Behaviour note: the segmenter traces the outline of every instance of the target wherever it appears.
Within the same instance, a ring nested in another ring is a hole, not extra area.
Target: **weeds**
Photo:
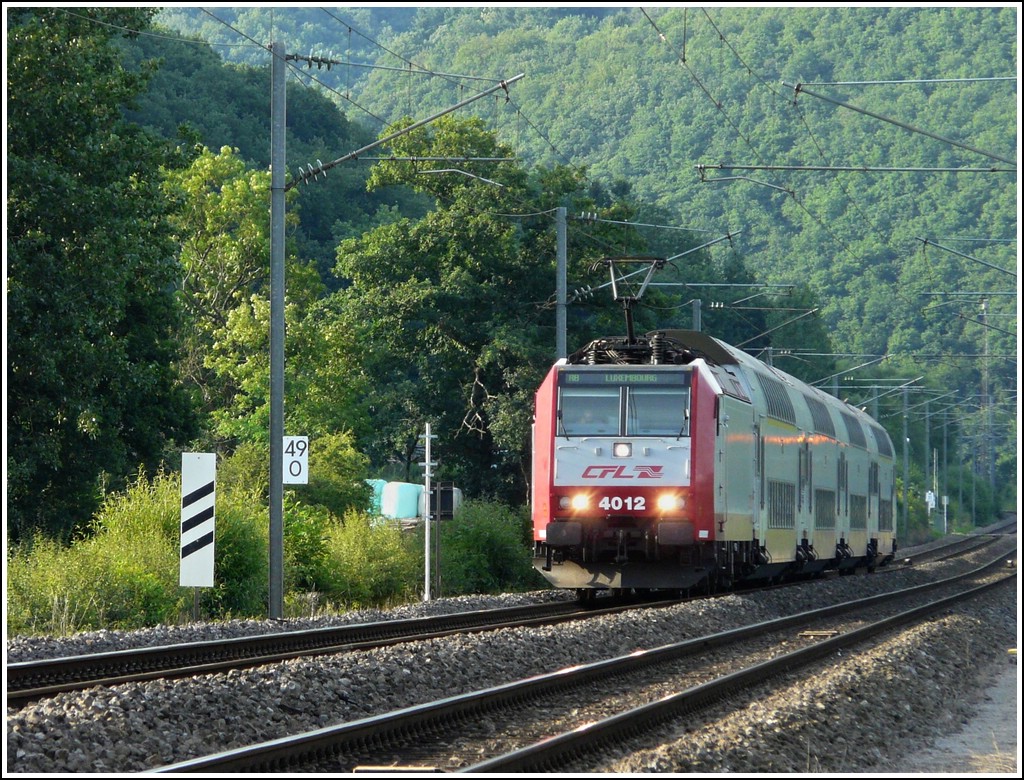
[[[180,474],[159,473],[150,480],[141,475],[124,492],[108,494],[89,531],[66,546],[40,535],[7,552],[8,635],[65,635],[86,630],[131,629],[192,620],[195,591],[178,585],[180,546]],[[392,606],[416,600],[421,592],[423,565],[422,531],[404,532],[398,524],[381,522],[364,512],[346,509],[340,517],[322,504],[304,503],[291,495],[285,511],[285,602],[289,616],[314,616],[338,610]],[[233,480],[217,481],[214,587],[199,589],[200,614],[207,619],[265,617],[268,608],[268,508],[260,487],[247,489]],[[443,595],[450,595],[545,587],[532,569],[523,514],[506,506],[488,502],[467,502],[454,519],[441,523]],[[334,503],[341,491],[328,491]]]

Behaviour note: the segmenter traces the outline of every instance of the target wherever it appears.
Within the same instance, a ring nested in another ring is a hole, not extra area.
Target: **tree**
[[[146,71],[128,72],[122,68],[112,41],[118,30],[146,28],[154,9],[95,9],[23,8],[8,10],[7,282],[8,528],[14,540],[37,529],[65,537],[93,512],[103,482],[118,486],[141,466],[154,467],[167,446],[191,435],[195,425],[191,407],[172,370],[178,312],[173,292],[177,268],[158,179],[166,149],[138,128],[123,121],[121,111],[144,86]]]
[[[176,207],[171,219],[180,249],[181,272],[180,285],[183,310],[181,378],[196,395],[213,446],[229,449],[242,442],[267,442],[269,423],[269,281],[270,223],[267,217],[270,173],[249,168],[236,151],[226,147],[216,154],[203,147],[188,167],[168,171],[163,190]],[[286,414],[289,428],[316,437],[366,429],[360,408],[367,389],[353,368],[357,348],[349,329],[323,297],[324,289],[315,266],[296,258],[290,241],[286,261]],[[300,220],[294,205],[298,190],[290,190],[286,225],[293,229]]]
[[[420,174],[415,164],[386,161],[375,168],[370,179],[372,186],[403,184],[435,198],[438,205],[419,220],[404,219],[339,244],[337,272],[349,285],[336,295],[362,346],[362,369],[375,389],[371,454],[376,464],[402,462],[410,479],[418,435],[427,421],[439,435],[438,452],[444,452],[442,468],[471,494],[486,493],[519,501],[526,495],[523,463],[526,459],[532,395],[552,358],[551,313],[542,307],[553,287],[553,240],[547,257],[537,257],[534,232],[495,214],[522,210],[521,202],[531,196],[526,173],[515,163],[460,162],[457,166],[445,164],[429,168],[458,168],[465,173]],[[512,157],[477,120],[441,119],[429,128],[404,135],[391,144],[394,155],[422,157]],[[541,229],[554,233],[550,219],[538,223]],[[480,179],[502,182],[500,188]]]
[[[167,199],[176,206],[171,220],[180,249],[180,279],[181,299],[185,316],[182,331],[182,358],[179,365],[182,380],[192,389],[203,412],[209,414],[229,406],[238,394],[238,385],[225,372],[215,373],[210,366],[216,342],[224,340],[224,333],[237,309],[248,306],[251,295],[266,294],[269,276],[270,232],[266,212],[269,201],[270,173],[250,170],[231,148],[223,147],[217,155],[204,147],[189,166],[168,171],[163,186]]]

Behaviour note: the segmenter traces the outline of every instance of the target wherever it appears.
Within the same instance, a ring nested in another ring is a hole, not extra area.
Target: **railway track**
[[[106,686],[164,678],[193,676],[279,662],[294,658],[366,649],[469,632],[547,624],[617,613],[633,609],[675,605],[678,599],[637,603],[607,598],[586,604],[563,602],[436,616],[275,633],[194,643],[137,648],[108,652],[11,663],[7,664],[7,706],[17,708],[37,700],[98,685]],[[919,565],[962,555],[988,545],[998,537],[989,535],[958,540],[914,556],[910,561]],[[898,559],[888,570],[893,570],[903,562]]]
[[[955,578],[774,620],[421,705],[286,738],[159,768],[160,773],[253,771],[348,772],[379,768],[496,773],[515,771],[555,771],[582,753],[589,754],[623,736],[649,728],[651,723],[701,709],[714,701],[737,698],[737,692],[835,653],[898,629],[1014,579],[1005,573],[1005,556],[999,556],[983,567]],[[622,702],[621,711],[609,716],[609,702]]]
[[[985,534],[968,536],[960,539],[950,540],[939,546],[908,556],[901,557],[897,555],[894,565],[920,564],[938,562],[957,557],[977,550],[981,550],[995,543],[1002,537],[998,534]]]
[[[600,602],[585,607],[572,601],[452,614],[441,616],[375,622],[184,644],[168,645],[6,664],[8,707],[19,707],[36,700],[97,685],[112,685],[168,677],[184,677],[274,663],[294,658],[372,648],[469,632],[554,623],[598,615],[613,614],[638,606],[610,600],[607,607]],[[673,600],[644,604],[649,607],[666,606],[679,602]]]
[[[779,677],[815,674],[815,664],[844,651],[855,652],[873,642],[884,642],[887,635],[905,629],[997,587],[1007,587],[1016,579],[1012,573],[986,577],[985,581],[962,588],[941,588],[946,593],[904,610],[901,595],[894,594],[893,602],[884,611],[894,613],[879,619],[845,614],[826,619],[821,628],[798,626],[766,634],[762,650],[753,649],[745,659],[731,653],[718,660],[705,679],[681,678],[691,686],[671,690],[671,685],[655,687],[656,696],[614,714],[582,722],[519,748],[458,770],[470,773],[593,771],[602,751],[618,752],[629,741],[639,736],[647,736],[660,725],[682,717],[688,718],[688,728],[698,728],[721,718],[724,710],[745,708],[754,698],[752,689],[770,684]]]

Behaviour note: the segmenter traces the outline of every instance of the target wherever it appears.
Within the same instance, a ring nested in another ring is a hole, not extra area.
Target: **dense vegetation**
[[[529,164],[570,164],[617,195],[628,193],[636,222],[665,224],[701,232],[643,230],[652,250],[671,257],[694,244],[676,241],[681,234],[702,241],[729,233],[751,280],[763,284],[797,284],[810,294],[790,304],[759,297],[755,306],[821,307],[820,321],[833,338],[828,349],[799,342],[805,321],[770,338],[779,367],[816,380],[831,373],[824,365],[806,366],[820,352],[840,354],[840,369],[875,361],[841,391],[866,402],[891,380],[919,378],[910,401],[918,418],[928,394],[962,401],[942,419],[972,439],[959,438],[960,457],[978,461],[993,485],[1013,483],[1015,471],[1017,184],[1016,7],[632,9],[430,7],[393,17],[377,9],[303,10],[287,20],[275,16],[276,35],[295,51],[331,54],[345,64],[315,77],[341,94],[349,114],[367,122],[370,116],[427,115],[471,94],[480,83],[446,74],[499,77],[527,74],[504,98],[473,108]],[[250,8],[212,16],[180,9],[161,18],[210,42],[237,43],[238,35],[221,20],[258,38],[269,33],[270,15]],[[754,315],[747,310],[710,310],[707,288],[692,288],[704,301],[704,328],[728,338],[735,332],[722,318]],[[898,441],[899,398],[890,395],[889,423]],[[745,324],[738,342],[769,329],[757,320]],[[771,169],[778,166],[868,169],[872,172]],[[712,281],[693,268],[686,268],[685,282]],[[594,282],[578,264],[575,282]],[[369,61],[385,67],[375,70],[354,65]],[[730,165],[759,166],[756,170],[716,168]]]
[[[203,596],[207,614],[259,614],[264,607],[269,370],[269,42],[271,31],[302,57],[290,61],[287,150],[289,171],[336,159],[494,84],[422,71],[523,78],[504,92],[396,138],[370,155],[421,160],[356,160],[288,191],[286,432],[312,437],[311,485],[288,491],[286,538],[291,609],[309,592],[334,605],[381,603],[415,593],[418,547],[365,516],[367,476],[418,481],[418,437],[427,421],[439,435],[440,477],[455,481],[474,500],[445,537],[463,552],[450,584],[457,592],[531,584],[521,515],[528,491],[530,398],[554,354],[555,207],[569,212],[569,347],[623,328],[595,260],[633,252],[673,258],[642,302],[637,328],[688,327],[698,297],[704,329],[874,409],[897,443],[903,440],[903,385],[911,381],[909,537],[928,532],[922,493],[933,484],[950,496],[955,523],[986,517],[1016,489],[1016,333],[1012,324],[1016,222],[1015,81],[825,87],[819,81],[1002,78],[1015,69],[1015,10],[997,8],[695,9],[381,9],[185,9],[12,9],[8,11],[7,524],[11,625],[42,630],[175,619],[190,602],[176,585],[177,471],[181,450],[218,452],[218,587]],[[840,98],[902,126],[796,93],[781,81]],[[773,169],[782,166],[872,167],[873,173]],[[483,563],[471,555],[490,545],[500,557]],[[342,63],[319,68],[310,53]]]
[[[8,13],[7,186],[7,459],[8,531],[17,536],[37,529],[60,536],[69,530],[67,518],[83,519],[81,508],[93,505],[101,474],[123,475],[161,456],[165,441],[184,441],[196,432],[193,414],[171,367],[176,353],[175,249],[167,219],[171,207],[159,193],[159,170],[167,154],[165,146],[121,118],[121,106],[142,90],[145,73],[121,70],[117,52],[90,20],[17,9]],[[118,13],[100,11],[96,19],[115,18],[129,27],[142,27],[148,14],[137,11]],[[55,51],[64,54],[62,68],[51,68]]]

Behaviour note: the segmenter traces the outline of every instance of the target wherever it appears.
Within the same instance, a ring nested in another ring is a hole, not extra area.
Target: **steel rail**
[[[28,702],[60,693],[100,685],[110,685],[167,677],[179,677],[273,663],[297,657],[371,648],[465,632],[534,624],[559,622],[637,608],[637,603],[582,607],[578,602],[566,601],[550,604],[521,606],[445,615],[272,633],[199,642],[136,648],[84,655],[10,663],[6,665],[8,706],[22,706]],[[679,601],[650,602],[644,606],[666,606]]]
[[[846,649],[895,629],[916,623],[936,613],[1016,579],[1015,575],[1008,575],[958,594],[937,600],[756,665],[745,668],[654,702],[556,736],[514,752],[479,763],[458,771],[467,773],[556,772],[569,762],[612,744],[641,735],[658,725],[682,714],[694,712],[739,694],[753,686],[807,666],[840,650]]]
[[[362,755],[384,744],[414,740],[501,707],[551,695],[597,680],[678,659],[755,636],[923,592],[971,578],[1004,564],[1004,555],[968,573],[892,593],[886,593],[742,627],[646,651],[642,651],[423,704],[233,750],[185,761],[151,770],[158,773],[201,772],[262,772],[281,771],[342,754]],[[485,762],[464,770],[468,772],[526,771],[553,760],[538,746],[540,759],[515,753],[492,761],[509,764]],[[862,629],[829,641],[832,648],[863,639],[870,634]],[[924,609],[937,610],[951,602],[947,598],[896,617],[925,614]],[[742,675],[743,685],[765,673],[762,665]],[[717,692],[722,682],[699,687]],[[784,658],[804,659],[803,650]],[[895,625],[893,617],[881,622],[886,626]],[[727,679],[741,679],[738,672]],[[809,655],[803,664],[818,657]]]

